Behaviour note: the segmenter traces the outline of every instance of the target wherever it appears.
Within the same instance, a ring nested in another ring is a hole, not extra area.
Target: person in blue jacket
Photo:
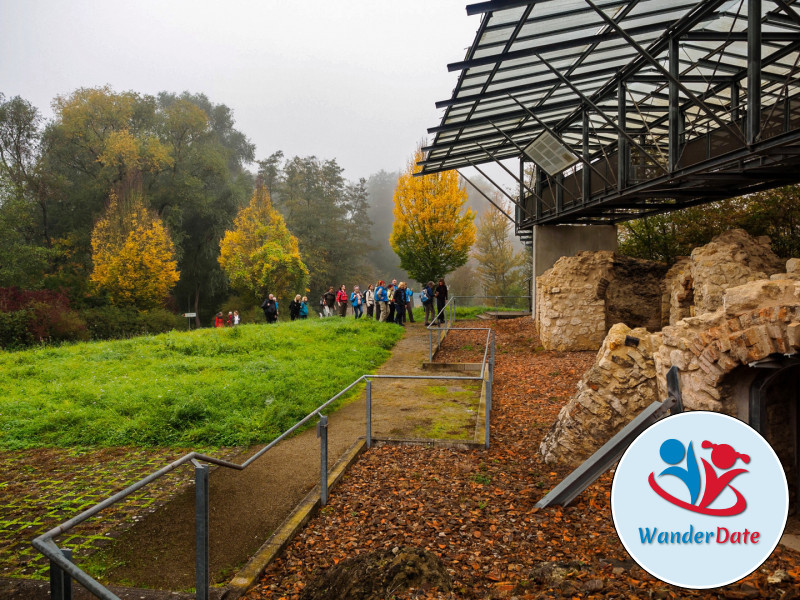
[[[406,290],[406,308],[409,322],[414,323],[413,312],[414,305],[413,302],[413,291],[409,285]]]
[[[360,288],[356,285],[353,290],[350,296],[350,302],[353,308],[354,318],[357,319],[361,317],[363,313],[363,297],[360,292]]]
[[[388,318],[388,296],[384,280],[380,280],[377,285],[375,291],[375,297],[379,315],[379,320],[382,322],[386,322]]]
[[[299,319],[308,319],[308,300],[306,296],[303,296],[301,301],[299,315]]]

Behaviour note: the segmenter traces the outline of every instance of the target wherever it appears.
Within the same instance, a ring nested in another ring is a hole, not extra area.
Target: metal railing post
[[[72,600],[72,579],[69,574],[65,571],[52,560],[50,562],[50,596],[52,600]],[[60,550],[67,560],[72,561],[72,550],[64,548]]]
[[[486,396],[485,419],[485,449],[489,449],[490,445],[490,416],[492,405],[492,377],[490,373],[486,381]]]
[[[495,331],[493,328],[491,331],[491,344],[489,366],[489,371],[490,379],[493,383],[495,360]]]
[[[429,345],[429,362],[432,362],[433,355],[432,344],[432,331],[429,327],[428,331]]]
[[[327,505],[328,497],[328,470],[327,466],[328,458],[328,417],[325,415],[319,415],[319,421],[317,427],[317,433],[320,440],[320,484],[321,506]]]
[[[366,442],[367,448],[371,448],[372,444],[372,381],[368,379],[366,382]]]
[[[195,510],[196,560],[196,600],[208,600],[209,596],[209,485],[208,481],[209,473],[209,466],[193,461],[195,468]]]

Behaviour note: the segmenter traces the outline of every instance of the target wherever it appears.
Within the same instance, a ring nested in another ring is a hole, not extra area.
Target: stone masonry
[[[605,339],[594,364],[579,382],[577,393],[560,412],[555,423],[541,444],[540,450],[546,461],[564,463],[573,467],[577,466],[627,423],[631,415],[635,415],[658,398],[655,368],[653,357],[653,337],[643,328],[631,329],[620,322],[612,327]]]
[[[715,311],[720,308],[723,294],[726,289],[752,281],[766,279],[782,270],[784,263],[771,251],[769,237],[753,238],[742,229],[725,232],[706,245],[694,249],[690,257],[679,261],[668,272],[665,282],[665,296],[669,296],[669,324],[673,325],[683,318]]]
[[[562,410],[539,448],[546,461],[577,466],[603,444],[652,401],[666,399],[666,373],[673,365],[678,367],[684,407],[689,410],[713,410],[743,418],[733,390],[737,381],[754,377],[754,370],[738,368],[775,355],[800,354],[800,259],[790,259],[783,268],[764,240],[751,238],[740,230],[721,236],[678,263],[667,273],[662,306],[669,309],[670,323],[659,332],[651,333],[642,328],[631,330],[622,323],[614,325],[603,342],[595,363],[579,384],[577,393]]]
[[[542,345],[549,350],[595,350],[599,348],[610,327],[621,320],[632,327],[647,327],[654,330],[661,326],[662,279],[666,270],[663,264],[619,255],[610,251],[586,252],[559,259],[552,268],[537,278],[536,314]]]
[[[658,378],[660,399],[666,398],[665,372],[673,365],[679,367],[684,406],[688,409],[716,410],[736,417],[736,408],[733,398],[724,395],[721,386],[724,377],[737,367],[767,358],[773,354],[792,354],[800,352],[800,280],[778,279],[757,281],[728,289],[723,296],[723,308],[711,313],[685,319],[653,336],[658,349],[654,356]]]

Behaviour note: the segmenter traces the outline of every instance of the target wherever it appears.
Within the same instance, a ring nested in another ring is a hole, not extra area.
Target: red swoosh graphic
[[[660,496],[671,503],[692,512],[708,515],[717,516],[731,516],[739,514],[745,510],[747,506],[746,500],[740,492],[732,486],[728,486],[735,493],[737,500],[733,506],[722,509],[715,509],[697,506],[688,503],[673,496],[664,490],[657,484],[653,473],[650,473],[648,480],[651,488]]]

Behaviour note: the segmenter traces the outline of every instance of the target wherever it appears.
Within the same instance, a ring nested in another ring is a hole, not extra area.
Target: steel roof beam
[[[740,133],[721,120],[718,115],[690,90],[677,78],[638,43],[633,39],[632,35],[604,13],[592,0],[583,0],[604,20],[632,45],[639,53],[642,57],[671,81],[674,81],[677,86],[692,102],[698,106],[722,128],[726,128],[738,137],[741,137]],[[758,2],[760,7],[760,0],[747,0],[750,2]]]
[[[586,46],[587,38],[581,37],[527,49],[513,51],[509,51],[494,55],[447,64],[448,72],[459,71],[475,67],[489,65],[522,58],[534,57],[540,54],[554,52],[566,49]],[[669,20],[636,27],[630,29],[631,35],[640,35],[662,31],[673,21]],[[612,32],[606,32],[594,36],[590,38],[592,42],[597,44],[618,39],[619,35]]]
[[[786,15],[791,21],[800,26],[800,15],[791,7],[789,3],[784,0],[772,0]]]
[[[669,39],[674,36],[680,36],[689,31],[700,22],[709,18],[726,0],[712,0],[698,6],[676,22],[672,27],[648,48],[653,55],[658,55],[667,48]],[[647,62],[643,57],[639,56],[619,71],[616,77],[612,78],[605,86],[593,94],[591,98],[594,102],[600,101],[605,97],[612,94],[616,91],[616,84],[618,80],[625,79],[639,71]],[[566,117],[556,128],[557,130],[564,126],[575,121],[580,115],[580,109],[576,109],[573,113]]]
[[[539,82],[505,88],[490,92],[469,95],[458,98],[453,98],[436,102],[436,108],[445,108],[451,106],[497,97],[503,97],[510,93],[516,94],[550,88],[558,79],[554,78]],[[575,76],[573,80],[577,81],[590,80],[614,73],[618,71],[618,67],[610,67]],[[525,77],[531,77],[530,74]]]
[[[469,16],[489,12],[498,11],[525,6],[531,3],[529,1],[519,0],[489,0],[491,1],[482,2],[466,6],[467,14]]]
[[[525,117],[525,112],[521,110],[516,110],[511,112],[493,115],[485,117],[437,126],[427,129],[428,133],[436,133],[460,130],[467,128],[484,125],[490,125],[498,121],[502,121],[518,119]],[[550,104],[539,109],[543,114],[555,112],[562,109],[571,107],[575,104],[574,100],[568,100]]]
[[[547,124],[542,121],[531,111],[518,100],[512,96],[510,97],[521,107],[546,131],[555,137],[564,145],[572,150],[571,146],[565,142],[560,135],[550,128]],[[610,185],[614,185],[609,180],[592,165],[591,161],[586,158],[582,153],[572,152],[582,164],[590,169]],[[524,150],[511,139],[508,138],[511,143],[524,155]],[[501,134],[503,130],[498,129]]]
[[[616,123],[609,117],[595,104],[590,100],[562,74],[558,71],[547,61],[541,56],[536,57],[553,72],[589,106],[607,122],[612,127],[625,138],[641,152],[660,168],[666,172],[665,168],[631,136],[621,126]]]

